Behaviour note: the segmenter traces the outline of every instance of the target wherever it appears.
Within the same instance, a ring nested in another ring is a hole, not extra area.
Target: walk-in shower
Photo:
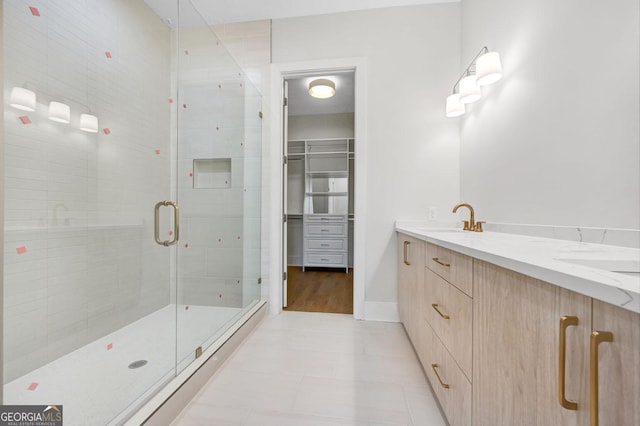
[[[189,1],[175,1],[177,23],[158,16],[141,0],[5,0],[3,12],[4,58],[5,235],[4,270],[4,404],[63,404],[65,426],[119,423],[190,364],[260,300],[261,168],[261,96],[206,23],[192,24],[196,14]],[[180,16],[189,16],[190,26],[180,25]]]

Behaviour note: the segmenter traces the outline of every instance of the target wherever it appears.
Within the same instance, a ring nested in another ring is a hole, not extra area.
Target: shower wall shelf
[[[198,189],[206,189],[227,188],[231,188],[231,158],[218,158],[214,159],[193,159],[193,188]]]

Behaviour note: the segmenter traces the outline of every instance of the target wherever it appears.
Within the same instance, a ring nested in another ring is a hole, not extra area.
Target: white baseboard
[[[396,322],[400,322],[397,304],[396,302],[382,302],[364,301],[364,319],[371,321]]]

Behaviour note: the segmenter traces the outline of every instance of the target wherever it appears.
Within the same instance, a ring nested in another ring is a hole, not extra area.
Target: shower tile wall
[[[269,117],[270,94],[271,38],[271,20],[258,21],[215,25],[213,31],[240,66],[247,77],[259,91],[262,96],[262,110],[265,117]],[[262,121],[262,138],[266,143],[262,143],[262,197],[261,201],[262,217],[261,225],[255,220],[258,212],[246,205],[247,220],[251,222],[250,227],[259,230],[262,225],[261,250],[262,288],[264,292],[264,297],[267,298],[269,285],[268,278],[270,256],[269,245],[270,241],[269,224],[269,206],[271,201],[269,195],[270,186],[269,175],[269,158],[270,120],[266,119]],[[256,297],[251,291],[243,291],[244,304]],[[247,118],[255,117],[254,112],[247,111]],[[245,268],[248,264],[252,268],[257,268],[254,264],[245,262]],[[251,248],[259,248],[259,244],[252,244]],[[254,165],[253,170],[261,164]],[[247,108],[253,108],[249,103]],[[246,252],[247,256],[254,255]]]
[[[260,297],[256,290],[256,282],[260,272],[261,119],[258,115],[261,104],[259,95],[222,44],[208,28],[181,29],[178,65],[180,108],[178,126],[178,159],[178,198],[181,210],[181,243],[178,248],[179,292],[179,303],[212,306],[240,307]],[[231,173],[229,187],[215,188],[194,188],[195,170],[193,164],[194,159],[231,159]]]
[[[153,243],[153,204],[168,197],[170,186],[169,111],[177,105],[169,103],[171,54],[170,31],[141,0],[29,1],[4,1],[5,73],[5,250],[4,339],[5,380],[11,380],[170,303],[169,286],[169,252]],[[18,111],[7,104],[13,86],[27,87],[38,95],[37,112]],[[46,119],[47,105],[50,100],[59,100],[71,106],[71,124],[58,124]],[[90,112],[98,116],[101,130],[97,135],[78,130],[79,113]],[[23,124],[22,117],[27,115],[31,124]],[[39,17],[29,9],[37,6]]]

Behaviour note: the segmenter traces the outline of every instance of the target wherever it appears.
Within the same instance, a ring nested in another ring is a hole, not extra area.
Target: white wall
[[[396,240],[393,222],[399,218],[425,219],[428,206],[438,206],[442,212],[448,210],[459,200],[459,137],[458,122],[445,119],[443,103],[459,71],[460,21],[460,4],[439,4],[382,9],[321,16],[274,20],[272,24],[272,57],[274,63],[281,63],[357,57],[365,58],[367,69],[367,100],[366,123],[368,140],[356,140],[356,146],[367,143],[367,215],[356,219],[364,224],[366,243],[365,300],[371,302],[396,303]],[[279,187],[271,185],[273,192]]]
[[[354,136],[354,113],[338,113],[336,114],[308,115],[301,115],[289,116],[288,125],[288,132],[289,140],[319,139],[330,138],[350,138]]]
[[[594,1],[556,0],[462,0],[462,62],[466,65],[483,45],[499,52],[502,58],[504,78],[486,91],[484,99],[470,106],[461,123],[461,198],[474,205],[478,219],[495,222],[630,228],[640,228],[639,75],[639,0]]]

